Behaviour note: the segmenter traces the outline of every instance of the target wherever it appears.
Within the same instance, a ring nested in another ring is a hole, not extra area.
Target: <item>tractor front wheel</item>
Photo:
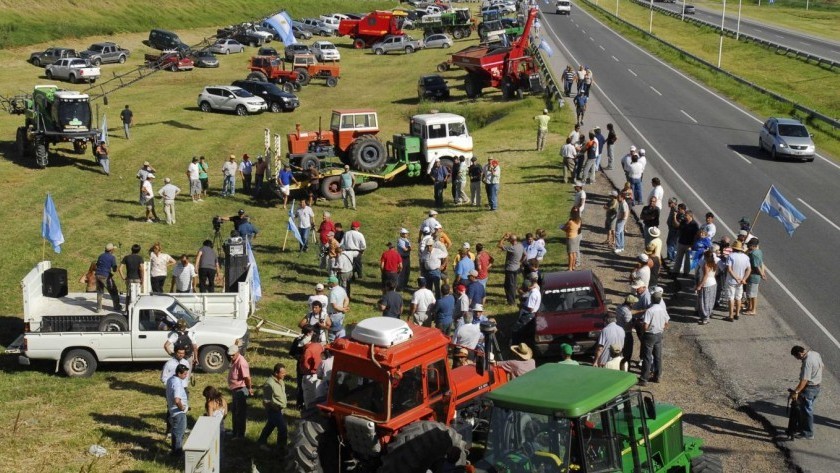
[[[379,470],[380,473],[423,473],[429,470],[436,471],[444,461],[444,457],[453,447],[457,447],[461,452],[457,465],[462,466],[466,464],[466,457],[467,445],[460,434],[442,423],[430,421],[417,421],[407,426],[396,434],[394,438],[387,446],[387,451],[382,458],[382,466]]]
[[[48,147],[46,142],[41,138],[36,138],[34,145],[34,152],[36,165],[40,168],[46,168],[48,164]]]
[[[250,73],[249,73],[246,79],[246,80],[250,81],[263,82],[268,82],[268,80],[267,75],[260,71],[254,71]]]
[[[338,78],[336,77],[328,77],[326,80],[326,86],[329,87],[336,87],[338,84]]]
[[[26,127],[18,127],[16,134],[16,145],[19,157],[22,158],[26,158],[29,153],[30,149],[30,144],[28,141]]]
[[[301,420],[294,435],[285,462],[287,473],[320,473],[340,471],[338,461],[340,447],[336,430],[331,420],[317,415]]]
[[[340,176],[330,176],[320,180],[320,191],[323,197],[327,200],[338,200],[342,198],[342,194],[340,184]]]

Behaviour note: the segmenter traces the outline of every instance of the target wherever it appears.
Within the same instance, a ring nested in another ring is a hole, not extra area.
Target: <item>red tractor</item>
[[[482,44],[469,47],[452,55],[451,65],[459,67],[467,71],[464,86],[468,98],[474,98],[482,94],[482,89],[487,87],[500,88],[505,99],[522,97],[523,92],[539,93],[543,91],[543,87],[536,62],[529,52],[529,38],[532,25],[538,13],[538,8],[531,8],[521,36],[509,46],[501,46],[497,44]]]
[[[353,46],[357,49],[362,49],[368,47],[389,35],[402,35],[402,17],[390,11],[374,11],[369,13],[360,19],[342,19],[339,24],[338,31],[338,36],[350,36],[353,41]]]
[[[381,473],[424,473],[428,470],[437,471],[444,458],[456,448],[461,452],[456,464],[464,465],[475,427],[486,428],[483,415],[489,411],[481,396],[508,382],[505,371],[488,363],[484,355],[493,344],[492,326],[482,325],[485,338],[484,351],[474,351],[475,363],[453,367],[450,362],[450,339],[437,329],[408,324],[398,318],[374,317],[361,321],[353,330],[350,338],[338,339],[329,346],[334,358],[326,401],[317,406],[316,412],[304,411],[286,460],[287,471],[297,473],[347,471],[351,465],[354,471],[377,471]]]
[[[329,131],[301,131],[300,124],[296,125],[296,131],[287,135],[288,158],[292,165],[305,169],[311,164],[318,166],[320,159],[336,156],[345,164],[353,166],[356,170],[366,172],[377,172],[385,166],[388,158],[385,146],[376,136],[379,132],[377,112],[370,109],[333,110]]]
[[[250,72],[247,77],[247,80],[263,82],[270,82],[279,84],[284,91],[291,93],[298,90],[308,82],[309,76],[306,77],[306,83],[303,83],[305,78],[291,67],[287,69],[284,61],[278,57],[272,56],[254,56],[249,59],[248,64],[248,69]]]

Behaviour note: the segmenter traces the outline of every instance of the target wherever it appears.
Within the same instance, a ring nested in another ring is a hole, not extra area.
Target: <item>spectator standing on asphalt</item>
[[[548,113],[548,109],[543,109],[543,113],[532,118],[537,121],[536,151],[540,151],[544,150],[545,140],[548,133],[548,125],[551,119],[550,115]]]
[[[625,230],[626,222],[629,217],[629,207],[626,202],[624,193],[619,193],[616,197],[617,206],[616,213],[615,236],[615,246],[614,253],[618,254],[624,251],[625,245]]]
[[[622,351],[625,340],[625,330],[617,324],[617,315],[611,312],[603,318],[605,325],[601,332],[596,347],[596,351],[594,357],[594,366],[599,367],[604,367],[612,359],[610,348],[617,345],[619,354]]]
[[[497,160],[488,158],[488,163],[484,168],[484,181],[490,210],[497,210],[498,206],[498,195],[500,184],[501,169]]]
[[[576,123],[582,126],[584,125],[584,118],[587,108],[588,96],[579,92],[574,99],[574,102],[576,110]]]
[[[654,238],[645,248],[645,253],[649,259],[648,265],[650,269],[650,279],[649,283],[654,286],[659,284],[659,276],[662,266],[662,262],[659,256],[661,245],[661,240],[658,238]],[[651,230],[656,229],[658,233],[658,228],[652,226]]]
[[[614,130],[614,127],[612,123],[608,123],[607,126],[608,133],[606,139],[606,151],[608,160],[607,163],[606,170],[612,170],[613,168],[614,155],[613,154],[613,147],[618,140],[617,134]]]
[[[645,312],[643,320],[643,336],[642,340],[643,358],[642,373],[638,384],[642,386],[646,385],[648,380],[658,383],[662,376],[662,345],[664,332],[668,326],[670,318],[663,302],[661,288],[656,287],[651,296],[651,305]]]
[[[732,252],[729,256],[726,266],[726,288],[729,304],[729,312],[728,319],[730,322],[738,319],[741,310],[744,286],[747,282],[751,272],[750,259],[744,252],[743,244],[737,240],[731,246]]]
[[[516,303],[517,276],[521,269],[521,265],[524,258],[524,248],[518,240],[517,235],[506,232],[502,237],[497,244],[497,248],[505,252],[505,277],[504,286],[506,298],[508,305],[512,305]]]
[[[231,411],[233,416],[232,427],[232,440],[241,440],[245,438],[247,417],[247,398],[253,395],[254,391],[252,385],[249,365],[243,354],[241,354],[239,346],[235,345],[231,345],[227,351],[230,362],[228,378],[228,386],[232,393],[232,402]]]
[[[257,163],[254,164],[253,172],[255,177],[255,184],[253,192],[253,197],[257,198],[260,196],[265,178],[265,174],[268,168],[268,164],[267,163],[262,156],[258,156]]]
[[[594,75],[591,69],[587,66],[585,69],[584,76],[583,80],[584,86],[582,91],[585,96],[588,97],[590,93],[592,85],[594,84]]]
[[[631,294],[626,296],[622,304],[616,307],[616,323],[624,330],[624,339],[622,353],[623,360],[620,369],[626,371],[632,359],[634,347],[634,332],[636,329],[636,320],[632,312],[632,306],[638,302],[638,298]]]
[[[131,254],[124,256],[118,269],[119,276],[126,282],[126,306],[129,306],[131,302],[131,284],[141,284],[144,279],[145,270],[144,261],[140,253],[141,248],[139,244],[133,244],[131,248]]]
[[[295,212],[298,222],[298,230],[301,237],[300,252],[307,252],[309,243],[310,232],[313,226],[315,215],[311,207],[308,206],[305,200],[301,200],[299,208]]]
[[[657,204],[657,197],[651,196],[649,199],[649,204],[643,207],[640,213],[640,219],[643,225],[643,236],[645,245],[649,244],[652,237],[650,235],[650,229],[656,227],[658,228],[660,224],[660,210]]]
[[[675,197],[671,197],[668,202],[669,211],[667,223],[668,231],[666,239],[666,255],[665,259],[672,263],[676,258],[679,233],[679,227],[684,219],[684,215],[685,207],[683,203],[678,205],[678,201]]]
[[[229,196],[234,196],[236,192],[236,175],[239,168],[235,156],[231,154],[227,162],[223,164],[222,170],[223,178],[223,190],[221,195],[224,197]]]
[[[594,127],[595,138],[598,144],[598,148],[595,167],[592,172],[591,179],[593,185],[596,181],[597,172],[602,169],[601,165],[602,159],[606,150],[606,138],[603,134],[600,127],[598,126]]]
[[[650,277],[651,273],[649,265],[649,258],[646,253],[642,253],[637,256],[635,265],[630,274],[629,282],[640,281],[646,286],[650,288]]]
[[[176,223],[175,208],[175,197],[180,194],[181,189],[171,183],[171,179],[167,176],[164,180],[165,185],[158,192],[163,201],[165,217],[166,215],[167,224],[171,225]]]
[[[575,178],[574,174],[575,168],[575,160],[577,151],[571,137],[566,139],[566,143],[561,147],[560,154],[563,160],[562,165],[564,182],[567,183],[573,182]]]
[[[585,183],[590,184],[594,182],[598,167],[597,168],[598,159],[600,152],[600,144],[593,131],[588,134],[588,139],[584,146],[585,158],[585,162],[581,178]]]
[[[747,244],[751,268],[746,293],[748,305],[745,314],[748,315],[757,315],[757,298],[761,281],[766,280],[766,274],[765,270],[763,252],[759,247],[760,241],[756,238],[752,238]]]
[[[204,241],[202,246],[197,253],[195,259],[195,265],[198,269],[199,285],[199,291],[202,293],[211,293],[215,292],[215,283],[217,275],[221,274],[218,256],[213,247],[213,242],[209,239]]]
[[[574,185],[574,189],[575,193],[573,199],[573,207],[578,208],[579,212],[582,214],[584,210],[586,202],[587,196],[586,192],[584,190],[584,183],[581,181],[575,181]]]
[[[697,296],[697,303],[696,308],[699,318],[698,324],[703,325],[708,324],[716,301],[717,289],[717,282],[715,277],[717,269],[717,263],[713,249],[708,249],[703,256],[703,264],[699,272],[699,277],[695,289]]]
[[[429,173],[434,183],[434,194],[435,206],[438,208],[442,208],[444,204],[444,192],[448,183],[451,178],[450,171],[447,167],[442,165],[439,159],[436,159]]]
[[[178,456],[183,454],[183,439],[187,426],[187,413],[189,409],[189,403],[184,381],[187,377],[189,373],[189,368],[183,365],[178,365],[175,370],[175,375],[169,378],[166,383],[166,394],[167,404],[169,411],[169,422],[171,426],[172,433],[171,446],[171,456]]]
[[[123,124],[124,133],[125,139],[130,139],[130,129],[133,125],[133,113],[128,104],[124,108],[120,113],[120,118]]]
[[[151,288],[153,293],[160,293],[164,292],[164,286],[168,273],[168,267],[175,264],[177,261],[168,254],[162,252],[162,248],[160,242],[155,242],[153,245],[149,255]]]
[[[202,185],[200,179],[200,170],[198,158],[194,156],[188,166],[186,173],[188,179],[191,198],[193,202],[197,202],[202,201],[201,197],[202,191]]]
[[[633,190],[633,205],[637,205],[643,203],[643,198],[642,179],[645,168],[645,165],[638,156],[633,156],[628,167],[628,182],[630,182]]]
[[[577,72],[576,70],[577,95],[581,95],[583,91],[584,87],[584,80],[586,73],[583,65],[579,65]]]
[[[564,95],[567,97],[571,97],[572,86],[575,81],[576,74],[571,65],[568,65],[563,74]]]
[[[824,365],[820,354],[812,350],[807,350],[803,347],[796,345],[791,348],[791,355],[802,362],[799,377],[799,382],[796,387],[791,390],[790,397],[801,411],[801,431],[798,436],[810,440],[814,439],[814,404],[819,394]]]
[[[707,212],[705,216],[705,224],[701,225],[701,230],[706,232],[707,235],[710,240],[713,240],[716,234],[716,226],[714,222],[715,218],[713,212]]]
[[[471,163],[468,169],[468,173],[470,182],[470,205],[480,207],[481,205],[481,185],[483,174],[482,166],[478,162],[477,157],[473,156],[471,159]]]
[[[113,279],[113,272],[117,271],[118,267],[116,258],[113,254],[115,247],[111,242],[105,245],[105,251],[97,258],[95,271],[97,295],[97,312],[102,312],[102,303],[106,287],[111,297],[116,312],[122,312],[122,308],[118,289]]]
[[[251,189],[253,169],[253,162],[250,161],[250,156],[247,154],[243,154],[242,160],[238,167],[239,176],[243,183],[243,187],[242,190],[244,194],[249,195],[251,194]]]
[[[263,386],[263,405],[266,410],[266,423],[261,433],[257,442],[262,450],[267,451],[271,451],[267,444],[270,436],[276,428],[277,430],[277,452],[281,453],[285,450],[287,442],[287,426],[283,411],[287,406],[287,402],[286,389],[284,380],[287,374],[285,367],[281,362],[274,365],[272,374],[267,380]]]
[[[570,216],[566,223],[560,229],[565,231],[567,240],[568,270],[572,271],[580,264],[579,259],[580,251],[581,231],[582,222],[579,207],[573,206],[570,212]]]
[[[651,178],[651,185],[652,187],[650,192],[648,195],[648,201],[652,197],[656,197],[656,206],[661,212],[663,208],[664,196],[664,189],[661,184],[661,180],[657,177]]]
[[[678,243],[676,256],[671,270],[672,276],[678,276],[682,267],[682,272],[683,276],[687,276],[690,268],[690,249],[698,237],[699,233],[699,225],[694,218],[692,210],[685,210],[683,214],[683,220],[679,225],[677,243]]]

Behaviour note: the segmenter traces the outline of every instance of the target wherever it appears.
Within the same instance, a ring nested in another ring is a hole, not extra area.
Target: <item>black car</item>
[[[199,51],[194,51],[189,54],[189,58],[193,60],[195,67],[208,68],[215,68],[219,67],[219,62],[215,55],[211,52],[207,50],[201,50]]]
[[[244,80],[237,80],[232,83],[233,86],[239,87],[257,96],[262,98],[267,102],[269,110],[273,113],[294,111],[300,104],[298,97],[296,95],[283,91],[275,83]]]
[[[295,55],[300,54],[313,54],[308,45],[296,43],[286,46],[285,51],[285,59],[288,61],[293,61]]]
[[[418,98],[421,100],[427,99],[440,100],[447,100],[450,96],[450,91],[446,81],[441,76],[436,74],[421,76],[418,82]]]
[[[278,51],[275,48],[271,47],[260,47],[257,54],[259,56],[269,56],[278,57],[279,55]]]

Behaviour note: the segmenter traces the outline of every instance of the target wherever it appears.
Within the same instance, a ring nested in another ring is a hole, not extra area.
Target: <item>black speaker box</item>
[[[67,270],[60,268],[50,268],[42,273],[42,291],[44,296],[48,297],[57,298],[65,296],[68,294],[68,283]]]

